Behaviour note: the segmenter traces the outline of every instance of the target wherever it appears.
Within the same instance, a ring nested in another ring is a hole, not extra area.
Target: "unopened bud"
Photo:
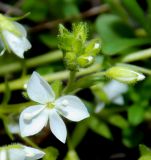
[[[87,43],[85,50],[85,54],[90,54],[94,56],[98,54],[100,51],[101,47],[101,43],[99,39],[95,39],[91,40],[91,41]]]
[[[64,60],[66,67],[70,70],[77,70],[77,65],[76,58],[76,54],[73,52],[66,52],[65,57],[64,55]]]
[[[126,67],[122,67],[117,66],[113,67],[107,70],[106,72],[106,76],[113,79],[117,80],[121,82],[130,84],[133,83],[137,83],[135,82],[140,81],[144,79],[145,77],[144,75],[140,73],[130,69]]]
[[[82,56],[78,57],[77,61],[79,65],[79,66],[84,68],[90,66],[94,61],[94,57],[92,56]]]

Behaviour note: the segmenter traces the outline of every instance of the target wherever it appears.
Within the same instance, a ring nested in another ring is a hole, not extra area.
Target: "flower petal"
[[[124,105],[124,98],[121,96],[119,96],[112,100],[113,103],[119,105]]]
[[[47,104],[45,103],[52,102],[54,100],[55,96],[55,95],[50,85],[43,79],[42,78],[37,72],[33,72],[33,73],[27,85],[27,91],[28,95],[32,100],[42,104]]]
[[[30,147],[24,146],[24,148],[25,154],[28,160],[34,160],[42,158],[45,154],[45,153],[37,149]]]
[[[18,31],[20,32],[22,36],[27,37],[27,32],[24,27],[24,26],[17,22],[13,22]]]
[[[15,54],[21,58],[24,58],[24,52],[30,49],[31,48],[31,44],[30,43],[27,39],[26,37],[22,36],[17,36],[6,30],[3,30],[2,33],[4,37],[6,42],[9,47]]]
[[[0,160],[7,160],[7,155],[5,150],[1,150],[0,153]]]
[[[49,119],[50,123],[50,128],[52,132],[56,137],[57,138],[62,142],[65,143],[66,139],[67,133],[66,127],[62,119],[54,109],[50,111]]]
[[[24,160],[25,158],[25,151],[24,153],[23,149],[13,149],[15,148],[11,149],[8,151],[9,160]]]
[[[103,88],[104,92],[106,93],[109,99],[110,100],[111,100],[123,93],[124,93],[128,90],[128,86],[125,84],[119,82],[115,80],[110,81],[107,85],[106,84]]]
[[[80,121],[90,116],[89,115],[89,114],[86,107],[82,101],[77,97],[75,96],[68,95],[66,96],[62,96],[61,98],[57,99],[55,105],[56,103],[56,107],[60,112],[63,116],[72,121]],[[66,101],[66,105],[65,103]]]
[[[34,105],[36,106],[31,106],[25,109],[21,114],[19,120],[20,129],[21,135],[22,137],[29,136],[33,135],[41,131],[43,127],[47,124],[48,118],[47,110],[46,110],[44,105]],[[28,118],[27,116],[28,114]]]

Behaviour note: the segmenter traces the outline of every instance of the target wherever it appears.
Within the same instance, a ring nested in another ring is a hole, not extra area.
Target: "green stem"
[[[28,60],[26,60],[26,67],[28,68],[37,67],[35,66],[40,66],[40,65],[52,62],[54,62],[61,59],[62,57],[62,52],[58,50],[56,51],[52,51],[45,54],[43,54],[39,56],[32,58],[31,58]],[[0,67],[0,75],[3,75],[7,73],[16,72],[22,70],[22,66],[20,62],[14,62],[16,63],[7,64],[3,66]]]
[[[62,80],[67,79],[69,72],[70,71],[59,71],[59,72],[51,74],[48,74],[44,76],[44,79],[48,81],[49,82],[51,82],[57,80]],[[27,82],[29,78],[29,76],[26,76],[25,78],[14,80],[9,82],[9,86],[11,90],[23,89],[24,84],[27,83]],[[86,69],[81,69],[80,72],[78,72],[76,76],[78,76],[76,77],[82,76],[87,74],[96,72],[100,70],[100,65],[98,64],[94,64],[94,65]],[[0,92],[4,92],[5,88],[5,84],[3,83],[1,83],[0,86]]]
[[[151,57],[151,48],[143,50],[136,52],[134,52],[125,56],[121,59],[121,62],[131,62],[141,60],[146,59]]]
[[[26,137],[22,137],[20,136],[23,140],[23,141],[32,147],[39,149],[41,148],[33,142],[33,141]]]
[[[13,113],[16,114],[14,113],[19,113],[25,108],[32,105],[35,105],[35,102],[23,102],[25,103],[15,104],[8,104],[8,105],[4,107],[0,106],[0,115]]]
[[[72,86],[75,80],[76,76],[76,71],[70,71],[69,80],[67,86],[64,90],[63,93],[66,94],[69,92],[70,92]]]
[[[117,65],[125,67],[128,67],[135,70],[139,72],[141,72],[148,75],[151,75],[151,70],[146,68],[134,65],[122,63],[117,63]]]

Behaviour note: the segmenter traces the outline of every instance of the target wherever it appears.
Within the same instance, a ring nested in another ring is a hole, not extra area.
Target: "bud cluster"
[[[77,70],[80,68],[84,68],[88,67],[93,64],[95,57],[99,52],[101,48],[100,40],[98,39],[94,39],[88,42],[87,41],[86,42],[87,38],[88,31],[86,23],[81,23],[75,24],[72,25],[72,32],[69,31],[62,25],[59,26],[59,36],[58,34],[59,42],[59,48],[63,51],[64,59],[65,64],[68,69],[73,70]]]

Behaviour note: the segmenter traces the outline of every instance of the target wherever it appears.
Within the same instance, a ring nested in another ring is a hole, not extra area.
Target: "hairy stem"
[[[121,62],[131,62],[141,60],[146,59],[151,57],[151,48],[143,50],[135,52],[134,52],[125,56],[121,59]]]
[[[43,77],[49,82],[51,82],[55,80],[63,80],[67,79],[69,72],[70,71],[59,71],[59,72],[51,74],[48,74]],[[27,83],[29,76],[26,76],[25,78],[14,80],[9,82],[9,86],[10,90],[24,89],[22,88],[24,88],[24,84]],[[98,64],[94,64],[94,65],[86,69],[81,69],[79,73],[78,72],[76,76],[82,76],[87,74],[96,72],[100,70],[100,65]],[[0,85],[0,92],[4,92],[5,90],[5,85],[6,84],[2,83]]]
[[[69,76],[69,80],[67,86],[64,90],[64,94],[68,93],[69,91],[70,93],[70,90],[75,80],[76,76],[76,71],[70,71]]]
[[[40,65],[52,62],[54,62],[61,59],[62,57],[62,52],[58,50],[56,51],[52,51],[45,54],[43,54],[40,56],[35,57],[28,60],[26,60],[26,67],[28,68],[37,67],[35,66],[40,66]],[[0,67],[0,75],[3,75],[7,73],[7,74],[12,72],[16,72],[22,70],[22,67],[21,62],[14,62],[16,63],[7,64],[3,66]]]

